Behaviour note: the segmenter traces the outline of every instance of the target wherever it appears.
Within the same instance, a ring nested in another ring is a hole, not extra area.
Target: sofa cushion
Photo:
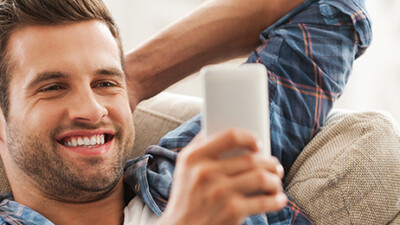
[[[285,181],[287,192],[315,223],[324,225],[335,224],[400,224],[392,222],[396,216],[399,223],[400,199],[400,135],[396,123],[387,115],[377,112],[365,112],[361,113],[336,111],[330,114],[325,125],[321,130],[306,147],[295,162]]]
[[[163,92],[148,100],[141,102],[137,107],[134,113],[134,119],[136,135],[134,148],[131,154],[131,158],[134,158],[144,153],[144,152],[149,145],[157,144],[164,135],[170,131],[178,127],[182,123],[198,114],[201,110],[203,100],[200,98]]]

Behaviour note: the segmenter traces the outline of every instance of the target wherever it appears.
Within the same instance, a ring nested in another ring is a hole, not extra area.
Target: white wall
[[[341,108],[357,110],[383,110],[388,111],[393,114],[398,121],[400,121],[400,81],[400,0],[367,0],[368,6],[368,10],[371,15],[373,22],[374,39],[371,46],[363,56],[355,62],[354,70],[344,94],[339,100],[336,105],[337,108]],[[202,0],[147,0],[143,1],[135,0],[105,0],[116,20],[121,30],[124,45],[126,50],[131,49],[166,26],[189,12],[202,2]],[[201,95],[201,90],[198,79],[196,77],[189,78],[169,89],[170,91],[185,94],[199,96]],[[236,60],[236,64],[242,60]]]
[[[195,8],[198,5],[204,1],[200,0],[104,0],[105,3],[109,8],[120,29],[122,36],[125,50],[129,50],[139,44],[179,18],[185,15]]]
[[[399,122],[400,120],[400,49],[400,0],[369,0],[367,5],[372,19],[374,36],[371,46],[364,55],[357,60],[354,66],[354,70],[344,94],[337,103],[337,107],[359,110],[364,110],[375,109],[388,111],[394,115]]]

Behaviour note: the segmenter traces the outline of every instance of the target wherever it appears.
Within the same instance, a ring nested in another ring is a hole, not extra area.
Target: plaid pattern
[[[328,113],[332,107],[333,103],[342,93],[352,68],[353,61],[364,52],[370,43],[371,37],[371,28],[364,5],[364,0],[308,0],[260,34],[261,45],[249,56],[248,63],[262,63],[267,67],[268,75],[272,154],[279,158],[287,172],[303,148],[316,133],[323,124]],[[159,146],[149,146],[146,154],[127,163],[124,175],[124,180],[157,215],[161,215],[166,206],[171,187],[175,161],[179,150],[186,146],[200,130],[200,115],[183,124],[160,140]],[[3,196],[0,205],[0,224],[53,224],[38,213],[12,200],[12,196]],[[245,219],[244,224],[252,225],[268,224],[272,225],[295,224],[312,224],[309,220],[291,200],[283,210],[265,215],[256,215]]]
[[[354,59],[361,56],[370,43],[372,35],[369,20],[362,0],[354,0],[316,1],[310,0],[301,5],[261,33],[260,38],[262,42],[249,58],[247,63],[261,63],[267,67],[268,75],[272,154],[279,158],[287,173],[301,151],[323,124],[328,113],[331,109],[335,100],[342,94],[348,78],[351,72]],[[154,198],[154,204],[159,206],[159,213],[165,208],[171,186],[171,182],[176,154],[191,141],[200,130],[200,116],[196,116],[169,133],[161,139],[158,146],[150,146],[145,157],[149,160],[148,179],[156,182],[154,186],[150,186],[150,191]],[[313,224],[296,204],[291,200],[283,210],[265,215],[256,215],[245,219],[244,224],[249,225],[268,224],[272,225],[295,224]],[[145,193],[138,193],[142,198],[147,199]],[[167,158],[165,148],[170,150]]]
[[[262,43],[251,55],[248,60],[249,63],[261,63],[266,66],[268,73],[271,133],[271,146],[272,154],[279,158],[287,173],[303,148],[318,131],[323,124],[327,115],[333,106],[334,101],[341,96],[352,69],[352,65],[355,58],[361,55],[369,44],[371,39],[371,31],[366,12],[360,8],[361,2],[356,6],[356,1],[341,0],[321,1],[311,4],[304,10],[295,11],[292,15],[288,15],[264,31],[260,36]]]
[[[199,115],[185,123],[175,130],[170,132],[168,135],[161,139],[160,145],[149,146],[144,156],[128,162],[125,172],[125,182],[135,190],[137,195],[143,199],[146,204],[152,208],[157,215],[161,215],[167,204],[172,183],[172,179],[174,171],[174,167],[178,153],[191,139],[190,137],[198,133],[201,127],[199,120]],[[257,225],[268,224],[273,225],[296,224],[313,224],[294,202],[289,197],[289,201],[286,207],[280,211],[267,214],[260,214],[245,218],[244,225]],[[140,179],[147,174],[147,179]],[[141,187],[140,190],[134,187]]]

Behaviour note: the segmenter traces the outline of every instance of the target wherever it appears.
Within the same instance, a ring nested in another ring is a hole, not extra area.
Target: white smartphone
[[[269,116],[269,110],[267,74],[265,67],[259,64],[228,65],[224,64],[220,65],[205,66],[200,72],[203,81],[204,99],[205,99],[202,114],[202,128],[208,136],[227,128],[235,127],[248,129],[254,131],[263,145],[263,149],[258,153],[266,155],[271,155],[270,139]],[[228,157],[245,153],[240,149],[234,149],[227,154],[220,157]]]

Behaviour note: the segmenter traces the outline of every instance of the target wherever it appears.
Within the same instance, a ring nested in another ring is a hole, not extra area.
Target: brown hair
[[[8,58],[6,50],[9,38],[15,30],[26,26],[37,25],[50,25],[69,24],[77,22],[92,20],[98,20],[104,22],[107,26],[116,40],[120,50],[122,64],[124,64],[122,46],[118,30],[109,12],[104,3],[100,0],[0,0],[0,106],[6,119],[7,119],[9,103],[9,93],[10,73],[12,66]]]

